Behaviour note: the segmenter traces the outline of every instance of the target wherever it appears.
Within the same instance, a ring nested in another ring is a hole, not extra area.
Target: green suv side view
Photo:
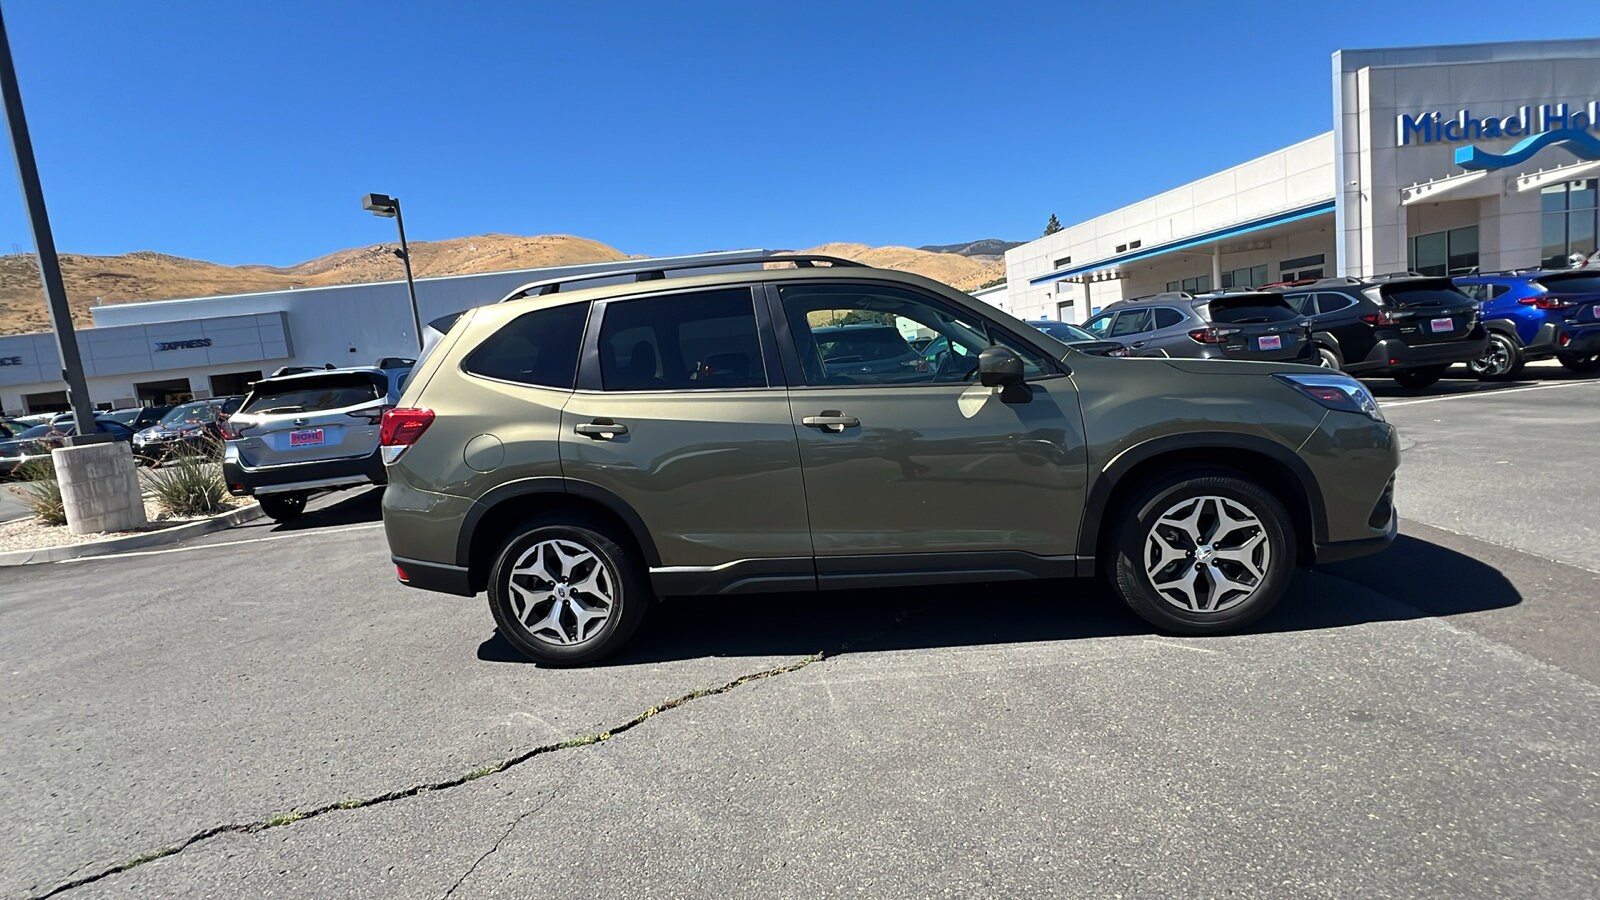
[[[1391,498],[1398,442],[1367,389],[1350,377],[1305,365],[1218,360],[1122,359],[1080,353],[965,294],[923,277],[812,256],[760,258],[758,269],[672,276],[643,262],[630,283],[582,287],[583,277],[530,285],[500,303],[449,317],[382,427],[385,531],[401,582],[466,597],[485,591],[499,632],[529,658],[546,665],[584,665],[618,649],[635,633],[657,597],[1103,576],[1134,611],[1162,630],[1182,634],[1217,634],[1253,623],[1276,603],[1295,568],[1381,551],[1397,533]],[[940,341],[941,352],[899,366],[830,364],[818,342],[852,324],[891,327],[910,343]]]

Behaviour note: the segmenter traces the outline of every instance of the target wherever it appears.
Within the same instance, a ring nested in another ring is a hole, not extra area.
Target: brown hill
[[[939,253],[899,246],[872,247],[856,243],[827,243],[801,252],[830,255],[859,261],[868,265],[917,273],[964,290],[972,290],[985,280],[984,273],[988,267],[983,261],[952,253]]]
[[[288,267],[253,265],[229,266],[146,251],[114,256],[61,254],[62,271],[76,327],[91,327],[89,309],[97,303],[119,303],[161,299],[200,297],[348,283],[394,280],[404,277],[401,262],[393,256],[391,243],[339,251]],[[567,235],[521,236],[490,234],[472,237],[411,244],[415,276],[428,277],[627,259],[621,251],[593,240]],[[904,247],[870,247],[861,244],[831,243],[807,251],[856,259],[872,265],[911,271],[969,290],[993,276],[982,261],[952,253],[936,253]],[[46,331],[49,325],[33,255],[0,255],[0,334]]]
[[[256,265],[229,266],[145,251],[116,256],[60,255],[62,270],[75,327],[91,327],[89,309],[98,302],[117,303],[278,290],[301,287],[401,279],[403,266],[391,252],[394,245],[384,244],[341,251],[285,268]],[[411,242],[415,275],[423,277],[627,259],[624,253],[598,242],[568,235],[515,236],[494,234],[432,242]],[[34,256],[24,255],[0,256],[0,335],[46,330],[49,326]]]

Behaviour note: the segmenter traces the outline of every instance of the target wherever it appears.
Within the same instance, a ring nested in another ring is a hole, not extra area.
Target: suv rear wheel
[[[488,603],[500,632],[520,653],[536,663],[553,667],[585,665],[599,660],[625,645],[644,620],[650,600],[639,563],[615,540],[592,525],[546,518],[530,521],[504,545],[489,576]]]
[[[269,517],[278,522],[284,522],[296,519],[303,513],[307,499],[306,494],[294,493],[259,495],[257,499],[263,512]]]
[[[1600,354],[1591,354],[1584,356],[1580,356],[1568,354],[1558,354],[1557,359],[1562,366],[1575,373],[1582,374],[1591,374],[1600,373]]]
[[[1472,374],[1481,380],[1501,380],[1511,378],[1520,372],[1524,366],[1524,357],[1521,348],[1513,338],[1501,332],[1493,331],[1489,333],[1486,351],[1484,355],[1469,362],[1468,367]]]
[[[1335,371],[1340,371],[1341,367],[1338,355],[1331,349],[1323,345],[1317,345],[1316,350],[1318,358],[1316,363],[1324,368]]]
[[[1400,386],[1408,388],[1422,388],[1430,386],[1438,382],[1443,376],[1447,370],[1448,366],[1428,366],[1405,370],[1394,373],[1393,378]]]
[[[1281,503],[1261,487],[1230,472],[1184,472],[1151,484],[1133,503],[1117,537],[1109,570],[1113,588],[1137,614],[1160,629],[1177,634],[1206,635],[1233,631],[1259,619],[1275,605],[1291,577],[1296,560],[1291,520]]]

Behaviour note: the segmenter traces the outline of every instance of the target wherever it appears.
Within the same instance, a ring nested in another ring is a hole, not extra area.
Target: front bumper
[[[253,468],[243,465],[233,447],[225,451],[222,467],[223,475],[230,493],[236,496],[246,496],[307,490],[325,490],[364,485],[382,485],[386,483],[386,473],[378,450],[367,456]]]
[[[1469,362],[1484,355],[1488,346],[1488,331],[1479,323],[1463,339],[1429,344],[1409,344],[1397,337],[1377,342],[1364,359],[1356,362],[1346,361],[1345,371],[1355,374],[1380,374],[1425,367]]]

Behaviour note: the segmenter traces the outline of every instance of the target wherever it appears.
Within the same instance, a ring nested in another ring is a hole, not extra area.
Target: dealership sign
[[[158,352],[185,349],[200,349],[210,347],[213,342],[208,338],[159,342],[154,345],[154,350]]]
[[[1441,110],[1415,115],[1403,114],[1397,117],[1397,140],[1399,146],[1530,137],[1548,132],[1567,131],[1587,132],[1594,129],[1600,121],[1600,99],[1576,108],[1566,103],[1545,104],[1538,107],[1522,106],[1511,115],[1479,117],[1467,109],[1461,109],[1448,118]]]
[[[23,365],[23,358],[20,356],[8,356],[0,357],[0,367],[17,366]]]

